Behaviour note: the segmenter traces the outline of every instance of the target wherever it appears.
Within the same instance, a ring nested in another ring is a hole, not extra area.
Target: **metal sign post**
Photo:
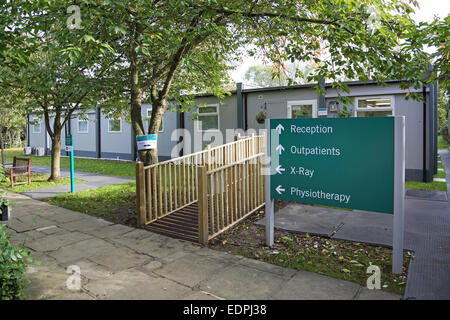
[[[71,175],[70,173],[71,187],[71,193],[75,193],[74,173],[74,157],[73,144],[73,140],[72,135],[66,135],[65,139],[66,151],[66,152],[70,152],[70,169]]]
[[[393,229],[393,265],[392,270],[394,274],[401,274],[403,265],[404,235],[404,208],[405,186],[405,117],[395,117],[395,157],[394,186],[394,206]]]
[[[270,119],[267,119],[265,125],[267,134],[266,135],[266,160],[265,183],[265,197],[266,201],[265,204],[266,234],[266,244],[271,247],[274,243],[274,201],[271,197],[271,165],[272,161],[271,156],[271,137],[272,135],[270,129]]]
[[[370,211],[381,213],[393,214],[393,273],[402,273],[403,245],[404,200],[405,156],[405,124],[404,117],[377,117],[375,118],[349,118],[345,119],[329,118],[303,119],[270,119],[266,122],[267,136],[267,158],[271,160],[266,169],[266,242],[270,247],[274,241],[274,220],[273,199],[278,199],[297,202]]]

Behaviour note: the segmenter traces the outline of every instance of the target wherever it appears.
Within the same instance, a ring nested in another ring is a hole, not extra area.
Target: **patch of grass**
[[[112,185],[90,190],[81,191],[74,194],[62,194],[45,200],[51,204],[72,210],[98,217],[112,222],[135,226],[136,222],[135,200],[136,198],[136,186],[135,182],[125,183],[126,184]]]
[[[441,178],[445,179],[446,177],[446,173],[444,169],[444,171],[440,171],[438,170],[437,174],[433,177],[437,178]]]
[[[84,172],[88,172],[114,176],[131,177],[135,177],[135,162],[129,162],[110,160],[75,158],[74,161],[75,170]],[[31,158],[31,165],[50,166],[51,164],[51,157],[49,156],[38,157],[33,155],[27,156],[23,156],[23,148],[13,148],[11,149],[6,149],[5,152],[6,162],[12,162],[14,156],[21,157]],[[70,157],[61,157],[61,168],[70,169]]]
[[[428,190],[429,191],[447,191],[447,183],[445,182],[437,182],[435,181],[426,183],[422,182],[414,181],[406,181],[405,184],[405,188],[408,189]],[[434,178],[441,178],[445,179],[446,177],[446,173],[445,168],[442,164],[438,162],[438,168],[444,169],[444,171],[438,171],[436,175],[434,175]],[[437,160],[441,160],[439,155]]]
[[[371,264],[379,267],[381,272],[381,282],[384,289],[399,294],[403,294],[406,282],[406,275],[396,275],[392,274],[392,250],[387,248],[367,245],[355,242],[340,241],[319,237],[312,237],[307,234],[301,235],[283,236],[277,239],[276,250],[263,249],[258,251],[261,255],[261,260],[281,266],[301,270],[309,271],[333,277],[358,283],[363,286],[366,286],[368,276],[367,269]],[[410,253],[404,254],[404,267],[409,264]]]
[[[443,149],[447,149],[449,146],[449,144],[445,141],[441,135],[438,135],[438,148],[439,150]]]
[[[405,188],[408,189],[426,190],[431,191],[447,191],[447,186],[446,182],[437,182],[435,181],[426,183],[422,182],[414,181],[406,181],[405,184]]]
[[[18,193],[22,192],[51,187],[63,185],[70,185],[70,178],[62,178],[61,181],[55,182],[51,182],[47,181],[50,175],[33,172],[31,174],[31,185],[25,184],[18,185],[11,187],[9,179],[6,181],[0,183],[0,188],[6,190]],[[27,177],[18,177],[15,181],[20,182],[27,181]],[[83,180],[75,179],[76,183],[80,182],[84,182]]]

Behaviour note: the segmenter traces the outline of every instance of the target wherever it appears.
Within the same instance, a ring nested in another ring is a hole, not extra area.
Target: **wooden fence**
[[[205,244],[212,238],[231,227],[249,215],[257,210],[265,204],[264,195],[264,177],[261,173],[263,168],[264,153],[260,153],[237,162],[208,171],[205,166],[199,167],[198,174],[198,184],[199,188],[198,201],[198,210],[199,242]]]
[[[243,166],[242,162],[261,154],[265,148],[265,134],[259,136],[253,135],[249,137],[235,137],[236,141],[213,148],[207,146],[205,150],[148,166],[144,166],[140,161],[136,165],[136,184],[137,204],[138,224],[142,226],[151,223],[198,201],[198,197],[200,186],[198,180],[200,168],[204,168],[212,175],[220,169],[236,165]]]

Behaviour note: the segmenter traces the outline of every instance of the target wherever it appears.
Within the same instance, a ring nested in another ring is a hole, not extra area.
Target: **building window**
[[[78,118],[78,133],[88,133],[88,120],[86,119]]]
[[[360,117],[375,117],[394,116],[394,97],[362,97],[360,98],[355,98],[355,106],[354,110],[355,116]]]
[[[41,133],[41,122],[39,118],[35,118],[32,122],[31,125],[32,129],[32,133]]]
[[[109,119],[108,122],[108,132],[113,133],[120,133],[121,131],[121,126],[122,120],[120,119]]]
[[[208,106],[200,107],[198,109],[198,117],[197,121],[198,127],[198,131],[217,130],[219,130],[219,105],[206,105]]]
[[[152,108],[148,108],[146,109],[147,115],[147,120],[145,122],[145,129],[147,132],[150,122],[150,121],[152,114]],[[164,119],[162,119],[159,130],[159,132],[163,132],[163,125]]]

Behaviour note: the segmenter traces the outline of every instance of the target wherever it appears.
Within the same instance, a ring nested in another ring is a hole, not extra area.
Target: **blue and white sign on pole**
[[[70,152],[70,167],[71,177],[70,175],[71,183],[71,193],[75,193],[74,173],[74,156],[73,143],[73,139],[72,135],[66,135],[66,137],[65,141],[66,147],[65,148],[66,152]]]
[[[157,148],[157,134],[150,134],[146,135],[136,136],[137,147],[138,151],[141,151],[155,149]]]

